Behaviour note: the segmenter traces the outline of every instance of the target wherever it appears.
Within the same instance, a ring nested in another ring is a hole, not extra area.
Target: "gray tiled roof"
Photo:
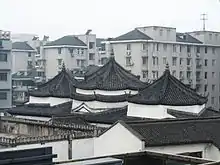
[[[64,45],[75,46],[86,46],[86,44],[78,38],[77,37],[72,35],[67,35],[69,36],[65,36],[54,41],[48,43],[44,46],[60,46]]]
[[[183,119],[155,120],[143,122],[129,122],[127,123],[121,122],[127,128],[135,135],[139,138],[145,141],[145,146],[148,147],[153,146],[176,145],[186,144],[205,143],[211,143],[215,145],[220,149],[220,134],[219,130],[220,124],[220,117],[211,117],[209,118],[197,118]]]
[[[189,34],[187,33],[176,33],[176,41],[179,42],[194,43],[202,44],[203,43]]]
[[[131,102],[139,104],[154,105],[166,105],[181,106],[198,105],[202,105],[206,103],[208,99],[205,97],[201,96],[195,92],[195,91],[188,87],[180,81],[170,74],[169,68],[166,68],[166,69],[163,75],[157,80],[138,93],[138,94],[128,99],[130,103]]]
[[[103,38],[96,38],[96,47],[101,47],[101,42],[106,40]]]
[[[13,43],[12,44],[12,49],[23,50],[29,50],[33,51],[34,50],[28,43],[24,42],[15,42]]]
[[[127,33],[113,39],[111,39],[112,41],[117,40],[115,41],[126,40],[142,40],[140,39],[145,40],[152,40],[152,38],[143,33],[137,29],[135,29]]]

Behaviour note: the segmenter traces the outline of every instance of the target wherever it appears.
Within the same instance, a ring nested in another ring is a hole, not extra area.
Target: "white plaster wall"
[[[137,152],[143,149],[143,142],[135,136],[123,126],[119,123],[113,127],[103,134],[96,139],[95,140],[95,156],[105,156],[115,154],[119,154],[133,152]]]
[[[71,101],[71,99],[69,98],[63,98],[47,97],[38,97],[30,96],[29,98],[29,102],[26,104],[33,103],[39,103],[46,104],[50,104],[50,106],[52,106],[60,104]]]
[[[127,105],[127,101],[123,102],[108,103],[108,102],[92,101],[82,101],[74,100],[73,98],[72,103],[72,109],[74,109],[81,105],[83,103],[85,103],[88,107],[97,109],[98,108],[104,108],[102,109],[109,108],[114,108],[123,107]]]
[[[76,87],[76,92],[81,94],[85,94],[89,95],[90,94],[94,94],[95,91],[96,94],[105,95],[122,95],[126,93],[127,94],[137,94],[138,92],[139,91],[129,90],[125,90],[111,91],[97,90],[85,90],[77,88]]]
[[[92,157],[94,156],[94,138],[89,138],[85,139],[78,139],[72,140],[72,159],[80,159]]]
[[[157,119],[163,118],[174,117],[167,113],[167,109],[171,109],[179,111],[189,112],[194,113],[199,113],[205,106],[205,105],[183,106],[173,106],[155,105],[149,105],[137,104],[128,102],[128,111],[127,115],[130,116],[140,117],[153,118],[159,118]]]
[[[56,162],[60,161],[64,161],[68,160],[68,141],[64,140],[66,141],[47,142],[49,143],[42,144],[38,143],[36,144],[32,144],[20,145],[15,147],[3,149],[0,149],[0,153],[2,151],[10,151],[12,150],[17,151],[15,150],[30,149],[44,147],[52,147],[52,150],[53,154],[57,154],[57,158],[52,159]]]
[[[27,116],[17,115],[14,117],[19,118],[32,120],[43,121],[48,121],[52,118],[47,117],[43,117],[31,116]]]
[[[146,151],[147,150],[155,152],[165,153],[172,154],[179,154],[189,152],[203,152],[203,158],[212,160],[216,160],[219,161],[220,159],[220,153],[218,148],[211,144],[201,143],[203,144],[197,144],[179,145],[166,146],[150,147],[146,147]]]

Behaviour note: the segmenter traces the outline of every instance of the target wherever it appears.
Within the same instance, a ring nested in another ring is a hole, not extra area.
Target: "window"
[[[191,71],[187,71],[187,79],[191,79]]]
[[[127,50],[131,50],[131,44],[127,44]]]
[[[215,97],[211,97],[211,104],[215,104]]]
[[[147,44],[143,43],[142,45],[142,49],[145,50],[147,50]]]
[[[208,47],[205,47],[205,53],[206,55],[208,51]]]
[[[176,45],[173,45],[173,52],[176,52]]]
[[[84,53],[84,49],[81,49],[81,55],[85,54]]]
[[[160,29],[160,36],[164,35],[163,34],[163,29]]]
[[[208,60],[206,58],[204,62],[206,67],[207,65],[208,67]]]
[[[77,49],[77,53],[79,56],[80,52],[80,49]]]
[[[216,62],[217,61],[213,59],[212,62],[212,66],[215,66]]]
[[[62,59],[58,59],[58,65],[62,65]]]
[[[146,57],[142,57],[142,64],[144,65],[148,64],[148,58]]]
[[[215,54],[215,48],[212,48],[212,53]]]
[[[206,83],[204,86],[204,90],[206,93],[208,86]]]
[[[207,79],[207,72],[204,73],[204,78]]]
[[[183,76],[183,71],[180,71],[179,78],[182,79],[183,79],[184,75]]]
[[[148,71],[142,71],[142,77],[144,78],[148,78]]]
[[[212,85],[212,90],[214,93],[215,89],[215,85]]]
[[[156,46],[156,50],[159,51],[159,44],[157,42]]]
[[[58,48],[58,54],[61,54],[62,50],[62,48]]]
[[[80,61],[81,60],[77,59],[77,64],[78,68],[80,65]]]
[[[7,100],[7,93],[5,92],[0,92],[0,100]]]
[[[173,76],[176,77],[176,70],[173,70],[172,73]]]
[[[5,53],[0,53],[0,61],[8,62],[7,61],[7,54]]]
[[[196,52],[199,53],[200,53],[200,47],[198,45],[196,48]]]
[[[176,66],[177,62],[177,57],[172,57],[172,65],[175,66]]]
[[[153,65],[158,65],[158,58],[157,57],[153,57]]]
[[[28,57],[31,57],[31,52],[28,52]]]
[[[190,53],[191,51],[191,47],[189,46],[187,46],[187,53]]]
[[[212,40],[212,34],[210,32],[209,36],[209,40]]]
[[[95,54],[93,53],[89,53],[89,60],[95,60]]]
[[[167,44],[163,44],[163,47],[164,51],[167,51]]]
[[[93,49],[95,47],[95,43],[93,42],[89,42],[89,49]]]
[[[2,40],[0,40],[0,47],[4,47],[2,45]]]
[[[28,61],[27,63],[27,67],[30,68],[32,67],[32,61]]]
[[[0,81],[7,81],[7,73],[0,73]]]
[[[81,67],[84,67],[85,65],[85,60],[81,60]]]
[[[158,71],[152,71],[152,73],[153,79],[157,79],[158,77]]]
[[[126,65],[129,66],[131,65],[131,57],[126,57]]]
[[[184,64],[183,63],[183,58],[180,58],[180,65]]]
[[[70,55],[71,54],[73,54],[73,50],[75,50],[73,48],[69,48]]]
[[[182,51],[182,45],[179,45],[179,49],[181,53]]]
[[[167,62],[167,58],[165,57],[163,57],[163,63],[165,66]]]
[[[187,58],[187,65],[191,65],[191,58]]]
[[[212,78],[215,78],[215,72],[212,72]]]

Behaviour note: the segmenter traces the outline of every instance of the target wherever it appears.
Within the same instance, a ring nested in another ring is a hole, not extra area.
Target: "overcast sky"
[[[136,27],[141,26],[155,25],[162,26],[169,26],[176,27],[178,32],[200,30],[202,29],[202,23],[200,19],[200,13],[208,13],[207,30],[211,30],[220,31],[220,0],[0,0],[0,29],[12,31],[14,33],[32,33],[37,34],[40,36],[49,35],[51,39],[55,39],[64,35],[85,33],[87,29],[92,29],[95,34],[99,37],[115,37],[129,31]]]

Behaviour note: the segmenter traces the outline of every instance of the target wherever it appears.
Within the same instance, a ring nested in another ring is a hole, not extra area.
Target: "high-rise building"
[[[203,95],[209,95],[207,105],[219,109],[220,107],[220,65],[217,64],[220,62],[220,32],[204,31],[198,31],[186,33],[177,33],[175,28],[169,27],[150,26],[146,27],[139,27],[125,34],[105,42],[106,46],[105,53],[109,56],[113,50],[117,62],[125,68],[135,74],[140,75],[141,79],[146,81],[150,80],[153,81],[163,74],[166,63],[169,63],[171,74],[198,92]]]
[[[10,108],[12,104],[12,94],[11,75],[12,62],[11,54],[12,44],[10,38],[10,33],[11,32],[7,31],[0,30],[0,109],[3,109]]]

